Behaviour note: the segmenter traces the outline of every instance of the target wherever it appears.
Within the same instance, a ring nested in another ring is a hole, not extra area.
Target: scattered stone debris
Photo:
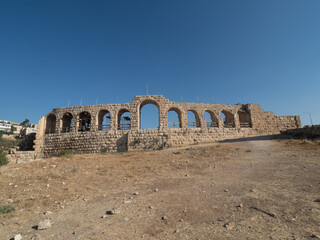
[[[120,212],[120,210],[115,208],[114,208],[111,210],[106,212],[107,215],[113,215],[121,213]]]
[[[166,220],[167,218],[168,217],[164,216],[163,215],[162,220]]]
[[[44,211],[44,215],[49,215],[53,213],[50,211],[46,211],[45,213]]]
[[[29,239],[31,240],[42,240],[41,236],[38,234],[34,235],[34,236]]]
[[[228,229],[233,229],[235,227],[235,223],[233,222],[230,222],[226,223],[222,226]]]
[[[320,235],[313,234],[309,237],[320,239]]]
[[[154,192],[158,192],[159,191],[156,187],[156,189],[154,189]]]
[[[319,198],[314,201],[316,202],[320,202],[320,198]]]
[[[243,206],[243,204],[241,203],[236,206],[238,208],[242,208]]]
[[[21,234],[18,234],[14,236],[14,240],[21,240],[22,238]]]
[[[225,189],[224,192],[228,192],[228,189]]]
[[[139,193],[138,192],[134,192],[133,195],[139,195]]]
[[[42,221],[38,224],[38,226],[37,230],[43,230],[47,229],[51,227],[51,221],[48,219],[46,219]]]

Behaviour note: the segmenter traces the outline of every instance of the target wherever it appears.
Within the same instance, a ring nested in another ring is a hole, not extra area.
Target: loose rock
[[[120,210],[118,209],[113,208],[112,210],[105,212],[109,215],[113,215],[121,213],[120,212]]]
[[[29,239],[31,240],[42,240],[41,236],[38,234],[34,235],[34,236]]]
[[[38,224],[38,228],[36,229],[40,230],[44,230],[47,229],[51,227],[51,221],[48,219],[46,219],[42,221]]]
[[[21,240],[22,238],[21,234],[18,234],[14,236],[14,240]]]

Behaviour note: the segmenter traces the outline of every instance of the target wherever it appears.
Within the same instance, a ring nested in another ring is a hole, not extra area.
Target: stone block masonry
[[[174,146],[236,138],[264,135],[277,134],[282,131],[301,127],[300,116],[277,116],[273,113],[262,110],[259,104],[245,104],[229,105],[209,103],[172,102],[161,95],[149,95],[147,96],[135,96],[131,103],[119,104],[105,104],[55,108],[39,121],[34,148],[38,156],[47,157],[55,156],[64,150],[70,150],[76,153],[92,153],[134,151],[157,149],[169,146]],[[154,104],[158,109],[159,129],[140,129],[140,123],[141,109],[147,104]],[[168,111],[174,111],[177,115],[177,122],[168,122]],[[187,112],[193,112],[196,122],[188,122]],[[210,115],[210,121],[204,117],[205,112]]]

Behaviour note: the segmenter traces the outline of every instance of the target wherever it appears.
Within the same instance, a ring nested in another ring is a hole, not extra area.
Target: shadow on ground
[[[268,135],[252,137],[241,138],[225,140],[219,141],[221,143],[231,143],[236,142],[253,141],[263,141],[267,140],[282,139],[291,139],[292,137],[288,135],[284,135],[278,134],[276,135]]]

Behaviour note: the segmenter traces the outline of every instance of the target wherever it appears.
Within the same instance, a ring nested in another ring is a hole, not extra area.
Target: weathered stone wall
[[[292,129],[288,130],[282,132],[282,134],[287,135],[291,135],[292,137],[301,138],[319,138],[320,136],[320,125],[315,125],[311,126],[307,126],[303,128]]]
[[[57,155],[64,150],[71,150],[76,153],[90,153],[124,151],[134,151],[150,149],[159,149],[166,146],[173,146],[227,139],[270,134],[276,134],[283,130],[301,127],[300,116],[277,116],[271,112],[266,112],[260,108],[260,104],[248,104],[226,105],[222,104],[173,102],[166,99],[161,95],[153,95],[151,96],[136,96],[131,103],[121,104],[105,104],[57,108],[41,119],[38,125],[35,147],[36,151],[46,157]],[[154,104],[159,109],[159,129],[140,129],[140,116],[141,108],[147,104]],[[170,128],[167,118],[169,111],[176,111],[179,119],[178,128]],[[187,111],[191,111],[195,114],[196,123],[188,123]],[[123,124],[122,112],[130,112],[130,123]],[[106,127],[101,124],[105,113],[109,114],[110,121]],[[205,110],[211,115],[211,122],[206,122],[204,115]],[[221,116],[221,111],[225,116],[225,122]]]

